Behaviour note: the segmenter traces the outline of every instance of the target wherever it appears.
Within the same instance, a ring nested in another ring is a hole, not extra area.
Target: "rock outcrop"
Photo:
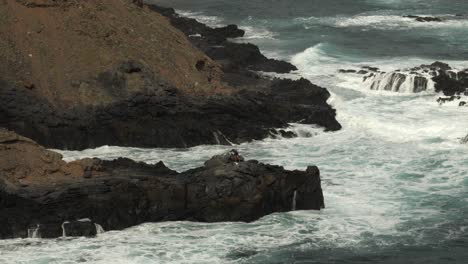
[[[443,22],[442,18],[429,16],[424,16],[410,15],[406,15],[405,18],[409,18],[413,19],[418,22]]]
[[[33,139],[50,148],[69,149],[79,149],[92,148],[104,145],[114,145],[140,147],[187,147],[205,144],[224,144],[239,143],[255,139],[259,140],[269,136],[275,129],[288,126],[287,122],[297,122],[322,125],[328,130],[334,131],[341,127],[335,118],[335,111],[325,103],[330,94],[324,89],[313,85],[306,80],[295,81],[277,80],[271,83],[270,91],[244,91],[228,96],[213,95],[205,97],[187,96],[180,93],[176,89],[161,83],[152,93],[137,93],[128,98],[109,105],[90,108],[75,107],[69,111],[60,111],[44,101],[40,101],[28,90],[12,88],[5,83],[0,82],[0,96],[4,103],[0,105],[0,124]]]
[[[429,65],[422,65],[414,69],[421,70],[430,74],[434,83],[434,88],[436,92],[441,92],[447,96],[459,95],[465,92],[468,88],[468,69],[456,69],[452,68],[449,64],[441,62],[435,62]]]
[[[466,135],[466,136],[460,139],[460,143],[463,144],[467,144],[468,142],[468,135]]]
[[[263,164],[253,160],[241,162],[233,162],[222,155],[214,157],[199,168],[179,173],[169,169],[161,162],[154,165],[139,163],[126,159],[107,161],[88,159],[67,163],[62,160],[60,155],[45,149],[33,141],[6,130],[0,130],[0,238],[29,237],[53,238],[63,236],[93,236],[102,230],[118,230],[146,222],[185,220],[209,222],[222,221],[252,221],[270,213],[306,209],[314,209],[319,210],[324,207],[324,203],[318,167],[308,167],[306,171],[286,171],[282,167]]]
[[[177,14],[173,8],[168,8],[155,5],[148,5],[149,8],[165,16],[170,20],[172,25],[183,32],[193,44],[205,53],[212,59],[218,62],[224,66],[224,71],[229,71],[233,69],[247,69],[257,71],[287,73],[298,69],[295,66],[287,62],[267,58],[262,54],[257,46],[247,43],[233,43],[227,39],[242,37],[246,33],[235,25],[229,25],[225,27],[217,28],[211,28],[191,18],[182,17]]]
[[[171,10],[144,5],[141,1],[23,1],[8,0],[0,2],[0,102],[0,126],[13,130],[49,148],[68,149],[82,149],[108,145],[144,147],[188,147],[203,144],[230,144],[268,137],[277,128],[285,128],[292,122],[322,125],[328,132],[342,128],[335,118],[335,111],[326,102],[329,96],[328,91],[305,80],[289,81],[263,78],[251,70],[286,72],[296,69],[292,64],[265,58],[255,45],[231,43],[227,39],[241,36],[245,33],[234,25],[212,29],[194,20],[180,17]]]
[[[402,92],[417,93],[427,91],[441,92],[447,96],[459,95],[466,92],[468,88],[468,69],[455,69],[445,63],[437,61],[428,65],[421,65],[416,67],[405,69],[400,69],[389,72],[384,72],[379,69],[366,66],[360,71],[349,69],[340,69],[338,73],[347,74],[358,74],[362,73],[363,82],[368,84],[370,90],[381,90],[397,92]]]

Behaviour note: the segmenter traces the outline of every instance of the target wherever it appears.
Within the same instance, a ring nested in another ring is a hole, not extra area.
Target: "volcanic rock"
[[[230,38],[243,36],[244,32],[233,25],[212,29],[192,19],[180,17],[173,10],[144,5],[137,1],[23,1],[5,0],[0,6],[0,126],[13,130],[50,148],[67,149],[84,149],[107,145],[142,147],[188,147],[203,144],[231,144],[269,137],[271,129],[285,128],[292,122],[323,125],[326,130],[333,131],[341,128],[335,117],[335,110],[326,103],[330,93],[306,80],[292,81],[265,78],[252,71],[267,71],[288,72],[295,69],[290,63],[265,58],[253,44],[229,42]],[[191,38],[190,34],[200,34],[202,38]]]
[[[128,159],[119,159],[112,161],[105,161],[97,159],[86,159],[67,163],[62,160],[60,154],[45,149],[33,141],[6,130],[0,130],[0,238],[28,237],[47,238],[63,236],[94,236],[98,231],[97,227],[101,226],[106,230],[118,230],[146,222],[185,220],[208,222],[227,221],[253,221],[270,213],[292,211],[294,205],[297,210],[319,210],[325,206],[320,181],[320,174],[317,167],[311,166],[305,171],[288,171],[279,166],[267,165],[256,161],[232,162],[223,155],[215,156],[201,167],[180,173],[170,170],[161,162],[154,165],[138,163]]]
[[[436,17],[424,16],[408,15],[403,17],[407,18],[411,18],[415,20],[415,21],[422,22],[440,22],[444,21],[440,18]]]

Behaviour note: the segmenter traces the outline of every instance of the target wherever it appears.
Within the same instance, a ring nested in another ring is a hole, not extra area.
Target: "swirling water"
[[[468,134],[468,108],[461,108],[454,104],[438,105],[432,92],[413,94],[370,91],[359,78],[337,74],[338,69],[370,65],[389,70],[443,60],[459,67],[468,66],[468,20],[460,12],[468,9],[468,2],[460,0],[373,0],[304,0],[296,1],[240,0],[236,1],[216,0],[166,0],[157,2],[166,4],[212,24],[236,23],[246,28],[248,34],[244,40],[258,44],[267,54],[290,60],[299,67],[299,71],[288,76],[294,78],[305,77],[333,92],[330,102],[337,110],[343,130],[335,133],[325,133],[318,127],[295,124],[290,127],[302,136],[294,139],[268,139],[236,146],[246,157],[295,169],[305,169],[307,165],[315,164],[321,168],[326,207],[322,212],[300,211],[270,215],[252,223],[219,223],[211,224],[184,222],[148,223],[122,231],[105,232],[94,239],[73,239],[39,240],[33,239],[0,241],[0,263],[298,263],[467,263],[468,259],[468,146],[459,144],[459,139]],[[183,170],[199,166],[209,157],[230,148],[223,146],[200,146],[189,149],[147,149],[106,147],[78,152],[62,151],[67,161],[84,157],[113,158],[123,156],[152,163],[162,160],[173,169]],[[447,17],[443,23],[419,23],[401,16],[406,14],[439,15]]]

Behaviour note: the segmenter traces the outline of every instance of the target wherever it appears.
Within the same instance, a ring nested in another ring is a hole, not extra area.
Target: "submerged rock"
[[[466,136],[460,140],[460,143],[463,144],[467,144],[468,142],[468,135]]]
[[[357,71],[353,69],[339,69],[338,72],[341,73],[356,73]]]
[[[444,21],[440,18],[438,17],[424,16],[408,15],[403,17],[407,18],[411,18],[415,20],[415,21],[422,22],[440,22]]]
[[[325,207],[321,186],[319,169],[313,166],[308,167],[306,171],[288,171],[279,166],[268,165],[253,161],[232,161],[223,155],[214,157],[201,167],[180,173],[170,170],[162,162],[154,165],[138,163],[128,159],[119,159],[112,161],[104,161],[97,159],[86,159],[68,163],[64,162],[59,154],[45,149],[33,141],[5,130],[0,130],[0,238],[25,237],[49,238],[63,236],[94,236],[98,231],[98,224],[106,230],[118,230],[146,222],[185,220],[208,222],[225,221],[253,221],[270,213],[296,210],[321,209]]]

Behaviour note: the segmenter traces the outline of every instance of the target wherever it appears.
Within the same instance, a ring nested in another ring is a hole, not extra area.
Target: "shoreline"
[[[330,95],[325,88],[319,87],[306,80],[273,79],[262,77],[254,71],[277,72],[289,72],[297,68],[288,62],[265,58],[256,45],[230,42],[228,38],[244,36],[245,32],[234,25],[213,29],[192,19],[178,16],[172,9],[144,5],[128,7],[132,12],[144,12],[146,16],[166,15],[172,24],[182,32],[190,43],[210,59],[198,59],[192,66],[193,74],[207,74],[208,82],[216,86],[213,91],[207,91],[203,94],[194,94],[198,82],[190,89],[182,89],[163,80],[144,63],[134,59],[122,62],[98,74],[97,81],[94,77],[83,80],[88,86],[80,85],[80,89],[96,89],[89,84],[96,83],[113,93],[111,103],[101,103],[98,98],[91,98],[92,105],[60,106],[61,100],[55,100],[53,105],[49,99],[38,95],[42,88],[32,82],[26,89],[8,81],[0,81],[1,113],[9,118],[0,119],[0,125],[32,139],[49,148],[73,150],[80,150],[107,145],[150,148],[167,147],[183,148],[201,145],[240,143],[267,138],[271,133],[278,134],[291,123],[315,124],[324,127],[327,132],[341,129],[334,109],[326,102]],[[59,92],[65,88],[55,87]],[[199,33],[201,37],[190,37]],[[93,11],[95,7],[91,5],[89,9]]]
[[[277,212],[286,212],[298,210],[319,210],[325,208],[319,169],[314,166],[308,166],[305,171],[287,170],[280,166],[263,164],[255,160],[246,160],[234,151],[209,158],[202,166],[179,173],[170,169],[161,161],[153,165],[122,158],[109,161],[88,158],[66,163],[60,154],[43,148],[35,142],[9,131],[0,129],[0,239],[19,238],[93,237],[104,231],[120,230],[145,223],[174,221],[215,222],[252,222],[264,216]]]
[[[272,213],[296,210],[320,210],[324,207],[319,168],[310,165],[306,171],[289,171],[279,166],[262,164],[255,160],[226,160],[226,155],[216,156],[205,162],[204,166],[179,173],[171,170],[161,162],[151,165],[122,158],[111,161],[84,159],[66,163],[61,155],[44,148],[80,149],[112,144],[136,147],[184,147],[208,144],[227,145],[265,138],[272,133],[294,138],[297,134],[280,130],[292,122],[321,125],[330,132],[342,128],[335,118],[335,111],[326,101],[330,95],[326,89],[316,86],[304,79],[297,80],[261,78],[254,70],[288,72],[295,69],[292,64],[264,57],[255,45],[229,42],[228,37],[241,36],[245,33],[233,25],[212,29],[195,21],[178,17],[188,29],[203,30],[203,39],[196,39],[193,44],[214,59],[198,60],[195,65],[196,71],[212,74],[220,64],[224,75],[221,81],[230,90],[206,95],[193,95],[155,76],[148,65],[135,60],[126,61],[98,75],[97,81],[108,88],[127,89],[135,80],[147,90],[117,94],[117,101],[89,106],[78,105],[58,111],[59,101],[56,105],[36,94],[41,88],[32,83],[22,88],[8,81],[0,81],[1,114],[7,118],[0,119],[0,125],[10,130],[0,130],[0,174],[1,218],[0,238],[28,237],[35,238],[55,238],[63,236],[81,236],[92,237],[105,230],[119,230],[148,222],[187,220],[203,222],[237,221],[250,222]],[[81,6],[55,4],[51,12],[72,10]],[[147,7],[138,2],[136,6],[126,6],[134,13]]]

